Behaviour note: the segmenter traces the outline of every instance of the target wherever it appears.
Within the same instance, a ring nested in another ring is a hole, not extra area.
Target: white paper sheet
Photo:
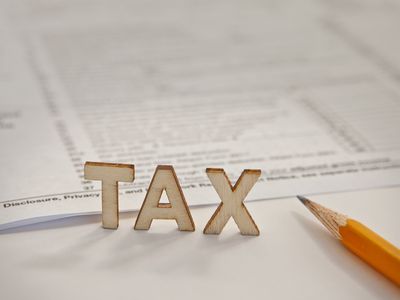
[[[205,167],[223,167],[234,182],[244,168],[260,168],[264,174],[246,200],[258,200],[302,194],[319,193],[397,185],[400,181],[400,104],[399,81],[400,75],[399,40],[395,36],[400,24],[399,11],[382,4],[353,2],[359,9],[355,18],[353,9],[339,5],[331,7],[325,2],[304,2],[294,5],[288,1],[112,1],[2,1],[0,13],[0,142],[0,229],[72,215],[100,212],[100,183],[83,180],[83,164],[86,160],[131,163],[137,167],[134,184],[120,184],[120,209],[125,210],[139,209],[156,164],[173,164],[189,205],[218,203],[219,199],[205,175]],[[371,30],[370,22],[377,25]]]

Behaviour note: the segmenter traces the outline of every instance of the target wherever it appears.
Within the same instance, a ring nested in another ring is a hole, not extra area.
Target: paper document
[[[189,206],[220,202],[206,175],[205,167],[224,168],[233,184],[244,169],[262,169],[262,176],[249,194],[247,201],[296,195],[373,188],[400,184],[400,41],[397,36],[400,25],[400,9],[396,1],[390,6],[354,1],[355,9],[322,1],[307,1],[297,4],[287,1],[80,1],[0,1],[0,229],[78,214],[100,213],[101,209],[101,182],[84,180],[83,165],[85,161],[132,163],[137,168],[133,184],[120,183],[120,211],[133,210],[140,207],[157,164],[173,164]]]

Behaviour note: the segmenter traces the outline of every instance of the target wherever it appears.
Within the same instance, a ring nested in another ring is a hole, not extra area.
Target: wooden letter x
[[[134,179],[134,165],[126,164],[105,163],[97,162],[86,162],[84,168],[84,178],[91,180],[102,180],[102,217],[103,227],[109,229],[117,229],[119,223],[118,186],[118,182],[132,182]]]
[[[166,165],[158,165],[153,177],[141,208],[138,215],[134,228],[136,230],[148,230],[150,227],[153,219],[173,219],[177,222],[179,230],[184,231],[195,231],[195,226],[176,175],[173,167]],[[164,190],[165,190],[170,203],[159,203],[161,197]]]
[[[242,235],[259,235],[259,230],[257,226],[243,203],[245,198],[254,185],[261,174],[261,170],[244,170],[234,186],[232,186],[224,170],[225,169],[219,169],[207,168],[206,172],[210,180],[222,201],[205,227],[203,233],[206,234],[220,234],[227,222],[232,216]]]

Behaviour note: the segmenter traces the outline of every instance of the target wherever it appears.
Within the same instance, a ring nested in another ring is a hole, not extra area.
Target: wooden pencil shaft
[[[341,240],[344,245],[362,259],[384,275],[400,286],[400,250],[396,247],[362,224],[352,219],[347,219],[347,224],[338,228],[341,236]]]
[[[299,200],[321,221],[323,225],[351,251],[395,283],[400,286],[400,250],[396,247],[365,226],[358,222],[349,218],[344,215],[331,210],[302,196],[298,196]]]

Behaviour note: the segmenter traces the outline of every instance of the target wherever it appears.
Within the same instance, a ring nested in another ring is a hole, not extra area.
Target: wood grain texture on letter
[[[232,186],[223,168],[221,169],[207,168],[206,173],[215,189],[222,201],[205,227],[203,233],[206,234],[220,234],[227,222],[232,216],[242,235],[259,235],[259,230],[257,226],[246,208],[243,202],[245,198],[256,182],[261,174],[261,170],[244,170],[234,186]]]
[[[165,165],[159,165],[156,169],[138,216],[134,228],[136,230],[148,230],[150,227],[153,219],[173,219],[177,222],[179,230],[184,231],[195,231],[195,226],[192,217],[173,167]],[[165,190],[170,203],[162,204],[159,203],[161,197],[164,190]]]
[[[102,163],[103,162],[86,162],[84,168],[84,175],[85,179],[94,180],[102,180],[102,219],[103,227],[109,229],[117,229],[119,222],[118,186],[118,182],[132,182],[134,179],[134,165],[128,164]]]

